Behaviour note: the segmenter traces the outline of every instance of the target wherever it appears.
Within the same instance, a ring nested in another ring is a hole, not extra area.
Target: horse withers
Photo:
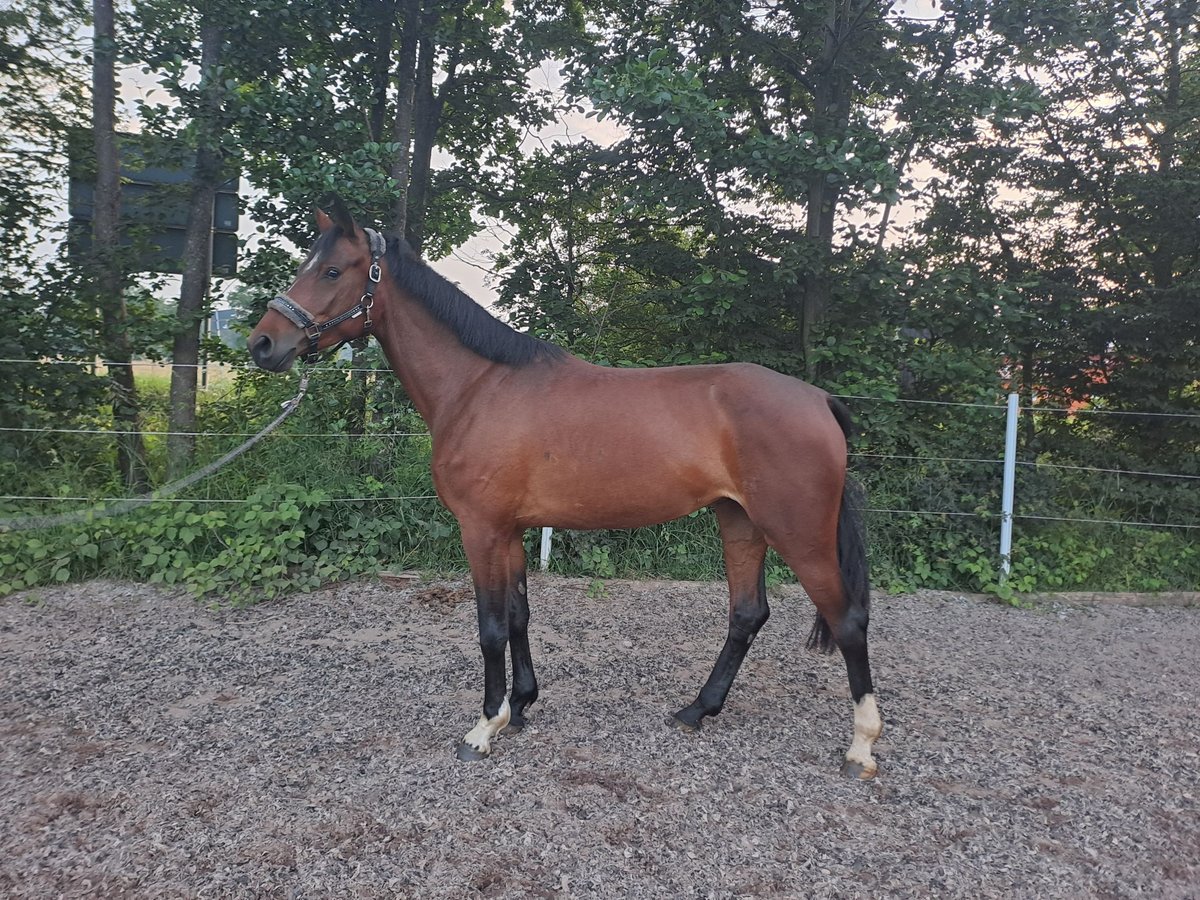
[[[343,342],[373,334],[432,434],[432,475],[437,493],[459,522],[475,589],[484,673],[483,713],[457,748],[460,759],[483,759],[499,733],[518,731],[539,692],[530,653],[524,531],[537,525],[574,529],[629,528],[666,522],[708,505],[718,517],[730,596],[727,639],[697,699],[671,717],[685,731],[699,728],[704,718],[719,713],[747,651],[769,614],[763,569],[768,546],[774,548],[795,574],[818,610],[808,646],[843,652],[854,706],[854,736],[842,770],[853,777],[873,778],[878,768],[870,750],[883,729],[873,693],[867,646],[869,591],[863,528],[846,467],[849,414],[838,401],[811,385],[753,364],[614,369],[594,365],[499,321],[417,258],[403,242],[357,225],[339,200],[316,214],[320,235],[287,293],[277,296],[248,339],[249,352],[260,367],[278,372]],[[511,656],[512,686],[508,691],[506,648]]]

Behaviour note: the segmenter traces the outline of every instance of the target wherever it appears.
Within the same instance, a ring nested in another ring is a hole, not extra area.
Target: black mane
[[[567,355],[564,349],[514,329],[496,318],[456,286],[424,263],[404,240],[394,236],[388,236],[386,259],[391,276],[398,287],[410,294],[425,307],[434,318],[449,328],[468,349],[494,362],[521,367],[537,361],[561,359]]]

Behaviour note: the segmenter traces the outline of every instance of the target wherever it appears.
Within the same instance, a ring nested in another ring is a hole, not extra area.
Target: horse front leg
[[[764,565],[767,545],[763,534],[751,521],[741,506],[732,500],[721,500],[713,505],[720,525],[730,595],[727,638],[710,675],[694,702],[676,713],[667,722],[688,732],[701,728],[705,716],[715,716],[721,711],[733,682],[756,635],[769,618],[770,611],[766,594]]]
[[[457,756],[460,760],[473,761],[485,758],[491,753],[491,742],[511,721],[511,708],[507,695],[506,649],[510,640],[510,595],[515,588],[512,582],[513,562],[510,558],[513,544],[510,535],[498,529],[475,526],[463,522],[463,541],[471,569],[476,597],[480,645],[484,668],[484,693],[482,713],[477,723],[465,736],[457,748]]]
[[[538,687],[534,671],[528,637],[529,610],[524,547],[520,534],[509,558],[519,562],[519,567],[510,580],[510,588],[507,599],[509,622],[509,645],[511,654],[513,683],[510,697],[511,717],[504,734],[518,733],[525,725],[524,711],[538,698]]]

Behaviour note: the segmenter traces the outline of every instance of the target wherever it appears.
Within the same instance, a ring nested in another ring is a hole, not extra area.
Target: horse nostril
[[[273,348],[273,342],[269,335],[263,334],[252,343],[250,350],[252,356],[256,362],[260,362],[269,357]]]

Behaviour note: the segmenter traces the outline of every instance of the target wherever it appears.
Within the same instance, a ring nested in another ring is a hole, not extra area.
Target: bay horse
[[[403,241],[357,225],[340,200],[316,212],[319,236],[288,291],[274,298],[247,342],[256,365],[278,373],[321,351],[373,333],[432,436],[432,473],[438,497],[458,520],[475,590],[484,674],[483,714],[457,747],[463,761],[486,758],[497,735],[520,730],[538,691],[530,650],[524,531],[537,525],[571,529],[629,528],[661,523],[710,505],[718,518],[730,596],[727,639],[698,698],[668,720],[685,731],[720,711],[751,643],[769,615],[763,567],[768,546],[775,549],[797,577],[818,611],[807,646],[843,653],[854,707],[853,738],[841,770],[851,777],[871,779],[878,771],[871,749],[882,730],[868,662],[869,589],[862,522],[846,472],[849,414],[838,401],[814,386],[754,364],[733,364],[648,368],[609,368],[591,364],[498,320],[419,259]],[[506,647],[511,655],[512,689],[507,688]]]

